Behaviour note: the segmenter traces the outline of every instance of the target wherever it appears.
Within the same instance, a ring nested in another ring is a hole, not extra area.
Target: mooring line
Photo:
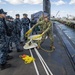
[[[39,58],[43,63],[50,74],[50,75],[54,75],[53,74],[49,68],[41,55],[35,47],[34,49],[36,52]]]
[[[40,75],[36,64],[35,61],[33,62],[37,75]],[[33,55],[31,49],[29,49],[31,55],[33,58]]]
[[[46,63],[41,55],[35,47],[34,49],[43,67],[47,75],[53,75],[53,74]],[[39,72],[36,64],[35,61],[33,62],[36,72],[37,75],[41,75],[40,74]],[[29,50],[31,55],[33,58],[33,54],[30,48]]]
[[[34,47],[34,49],[42,65],[47,75],[51,75],[48,73],[48,71],[45,66],[41,59],[40,58],[36,50],[35,49]]]

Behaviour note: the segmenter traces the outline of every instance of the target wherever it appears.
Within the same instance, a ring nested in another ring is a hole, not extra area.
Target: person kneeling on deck
[[[52,24],[50,20],[49,22],[48,15],[45,15],[44,18],[44,20],[40,21],[31,28],[32,31],[35,27],[36,27],[40,25],[40,26],[41,31],[39,32],[43,34],[41,41],[38,41],[38,48],[39,48],[41,43],[45,40],[45,39],[47,35],[50,39],[50,49],[53,50],[55,49],[54,45],[52,44],[54,44],[54,40],[53,35]],[[27,35],[27,34],[26,33],[26,35]]]

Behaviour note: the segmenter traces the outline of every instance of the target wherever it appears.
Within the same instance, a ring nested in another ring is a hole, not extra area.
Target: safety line
[[[33,62],[37,75],[40,75],[37,67],[35,61]],[[31,55],[33,58],[33,55],[31,49],[29,49]]]
[[[34,49],[42,65],[47,75],[49,75],[49,74],[44,64],[40,58],[36,50]]]
[[[48,71],[50,74],[50,75],[54,75],[53,74],[49,68],[41,55],[35,47],[34,49],[37,54],[39,58],[45,66]]]

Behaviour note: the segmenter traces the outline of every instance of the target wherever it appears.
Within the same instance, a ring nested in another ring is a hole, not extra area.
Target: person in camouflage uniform
[[[11,47],[12,49],[12,41],[11,43],[12,38],[12,34],[14,27],[12,24],[10,19],[12,18],[10,16],[6,16],[6,24],[8,28],[9,34],[7,37],[8,37],[8,53],[11,53],[13,51],[9,48]]]
[[[25,34],[29,29],[30,20],[27,16],[27,14],[23,14],[23,17],[21,21],[22,21],[23,33],[25,41],[26,39]]]
[[[44,12],[42,12],[42,14],[38,21],[39,23],[39,21],[43,21],[44,20],[44,16],[48,14]],[[40,24],[39,29],[40,27],[40,32],[42,30],[42,26]]]
[[[12,17],[11,19],[11,23],[13,26],[14,27],[12,33],[12,39],[11,37],[12,41],[13,42],[14,42],[16,46],[17,52],[22,52],[23,50],[23,49],[20,44],[19,36],[17,35],[20,33],[17,32],[18,28],[17,25],[16,25],[14,20],[13,19]]]
[[[17,32],[18,28],[14,21],[12,17],[9,16],[9,21],[6,21],[6,22],[8,25],[7,24],[9,32],[8,38],[9,36],[8,43],[8,49],[10,45],[11,47],[13,42],[14,43],[15,43],[17,51],[18,52],[22,52],[23,50],[23,49],[20,44],[19,36],[17,35],[20,33]]]
[[[54,45],[52,44],[54,44],[54,40],[53,35],[52,25],[51,21],[49,21],[47,14],[45,17],[44,15],[44,20],[40,21],[32,27],[32,30],[36,27],[40,25],[41,27],[39,28],[43,29],[39,32],[45,35],[42,36],[42,40],[38,42],[41,44],[45,39],[47,35],[48,36],[50,40],[50,47],[51,49],[55,49]]]
[[[5,14],[4,16],[5,12],[2,10],[4,9],[0,9],[0,66],[1,70],[11,67],[11,65],[9,64],[7,64],[7,55],[8,51],[7,53],[8,49],[7,46],[8,48],[7,43],[7,38],[6,35],[7,35],[6,31],[7,33],[5,23],[4,18],[5,20]]]
[[[38,21],[40,21],[44,20],[44,16],[49,14],[45,13],[47,12],[42,12],[42,14]]]
[[[17,36],[20,42],[21,42],[20,38],[21,40],[21,35],[22,25],[20,24],[22,24],[20,19],[20,15],[18,14],[16,14],[16,20],[15,18],[14,22],[17,28]]]

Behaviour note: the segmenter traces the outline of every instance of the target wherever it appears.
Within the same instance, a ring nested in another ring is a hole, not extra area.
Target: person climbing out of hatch
[[[40,32],[42,36],[42,38],[39,42],[38,40],[38,49],[40,47],[40,43],[41,45],[42,43],[45,39],[47,35],[48,36],[50,40],[50,49],[53,50],[55,49],[54,44],[54,40],[53,33],[51,20],[50,22],[47,14],[46,16],[45,14],[44,19],[44,20],[38,22],[29,30],[30,31],[25,34],[28,35],[29,35],[35,27],[39,26],[40,25],[41,32],[40,30]]]

